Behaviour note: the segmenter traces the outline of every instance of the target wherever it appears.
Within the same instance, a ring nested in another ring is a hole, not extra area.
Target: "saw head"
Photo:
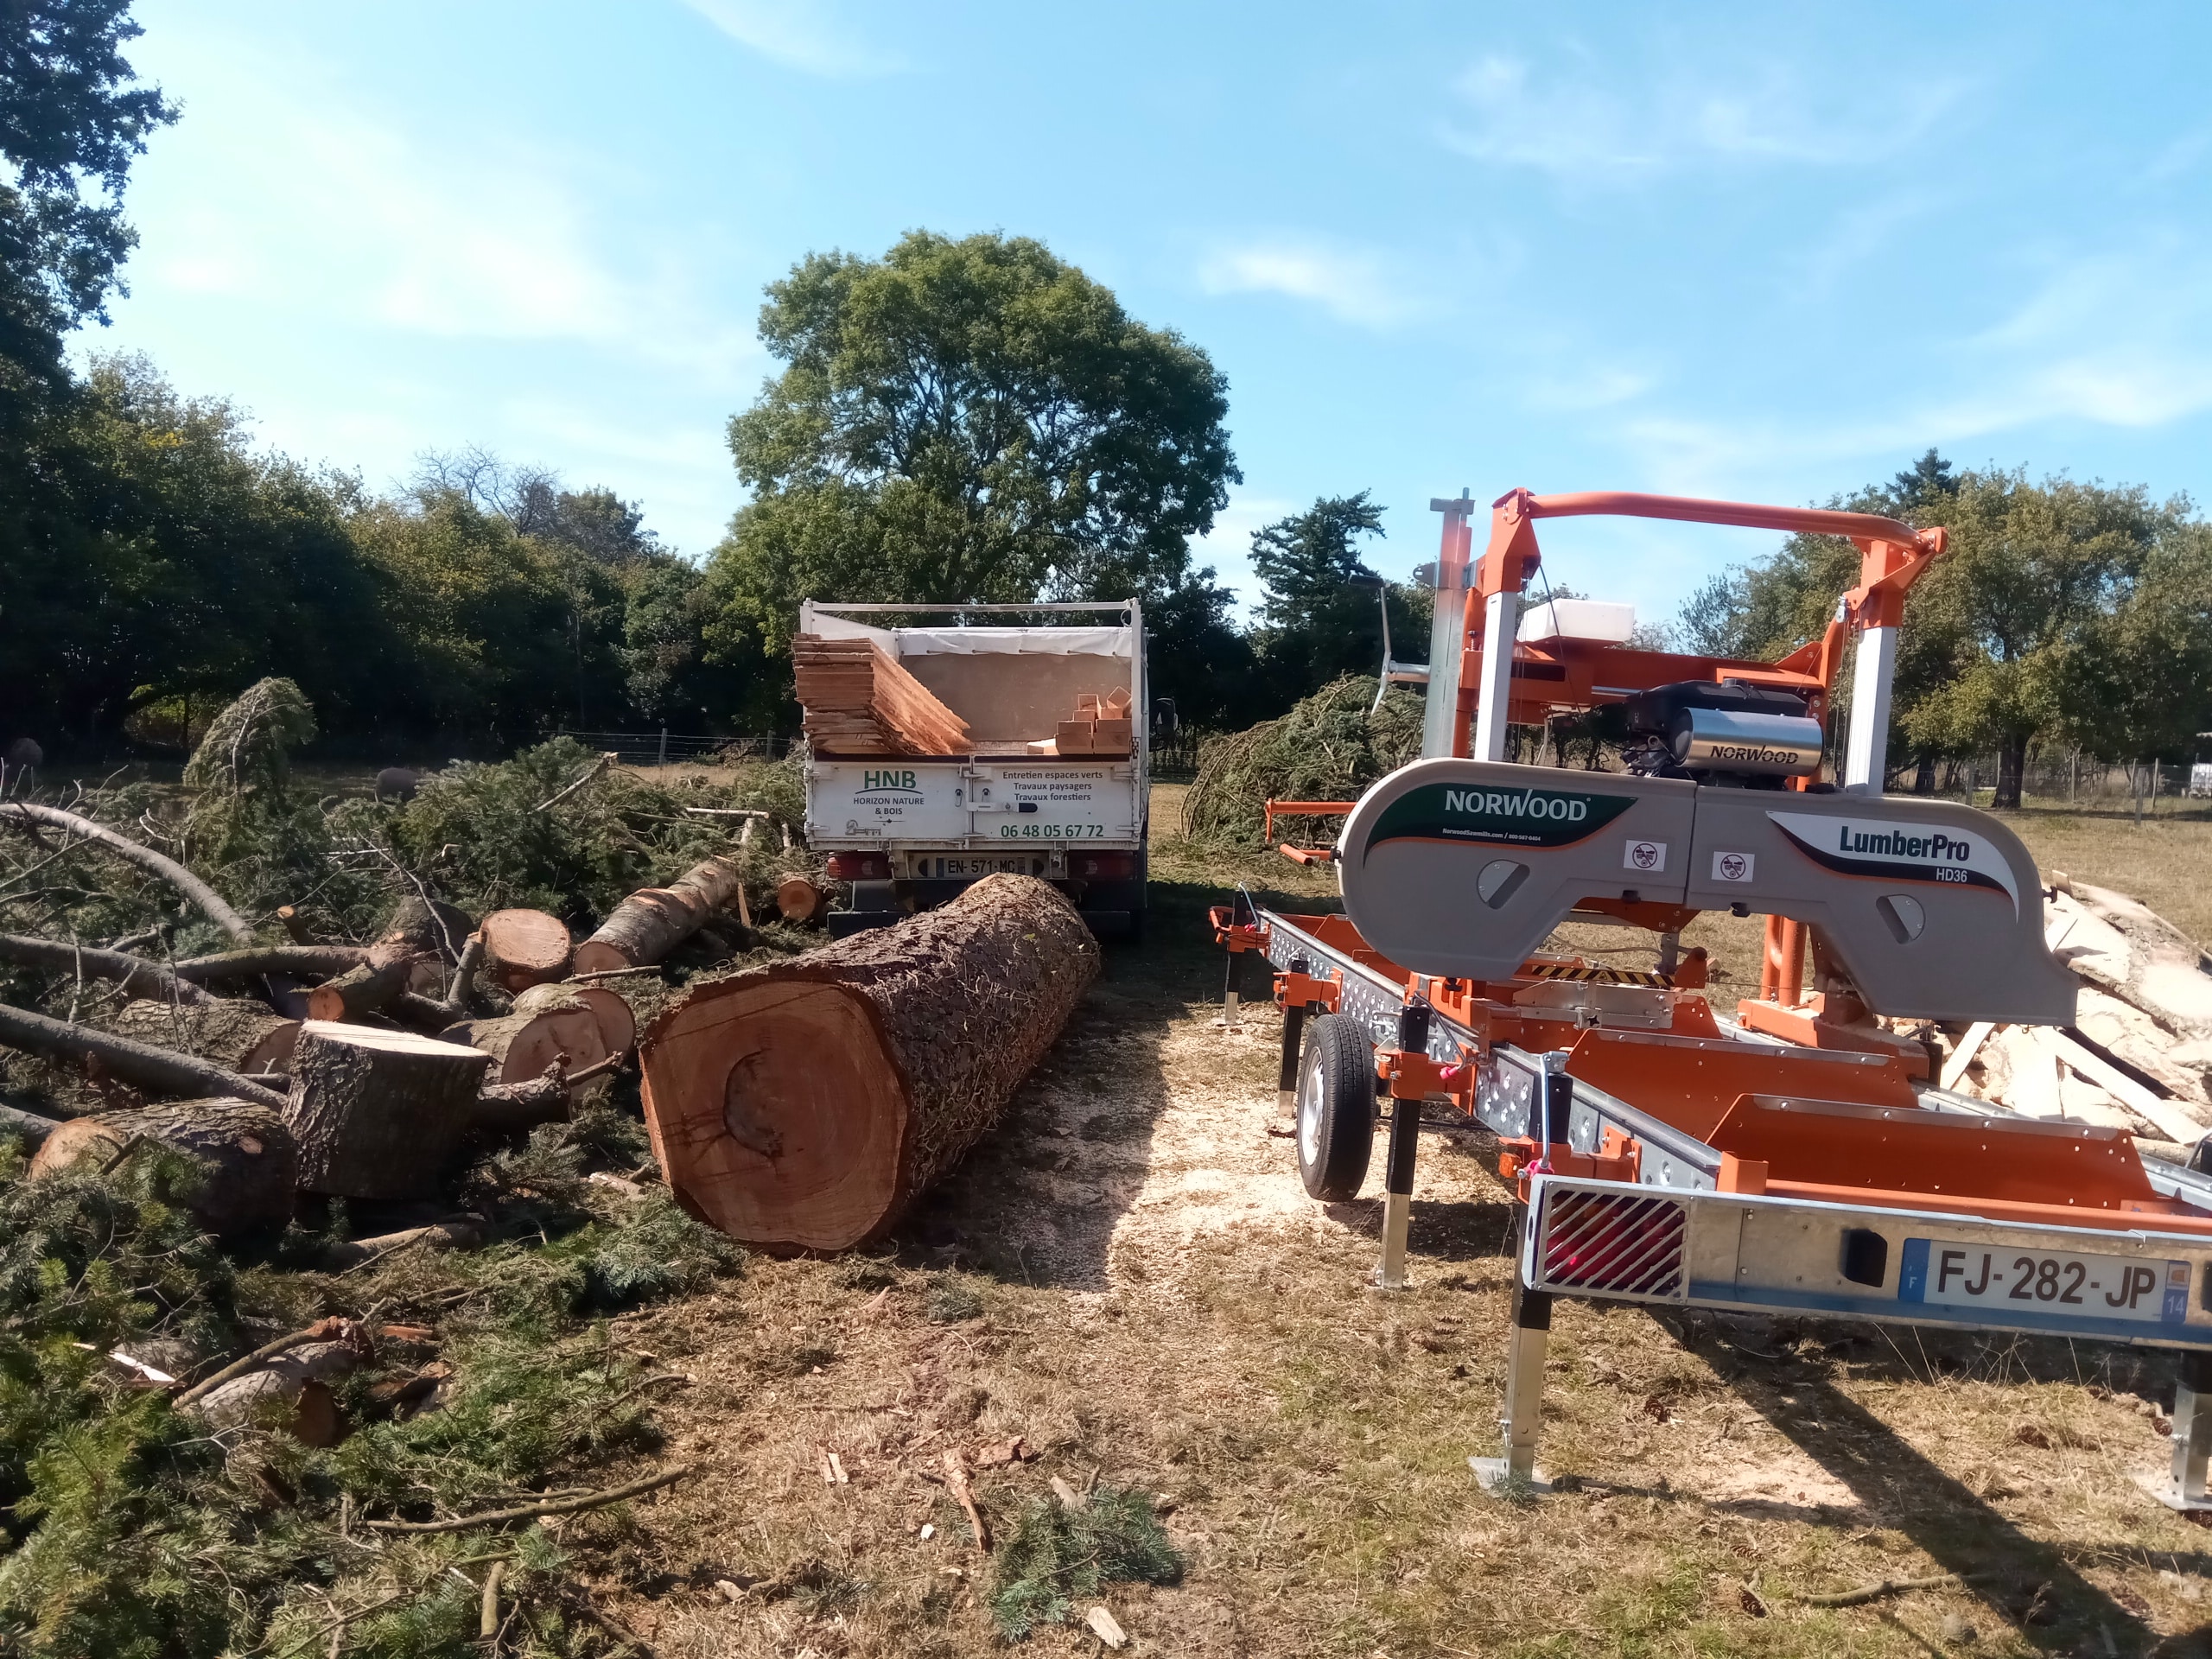
[[[1897,1016],[2063,1025],[2073,1022],[2076,980],[2044,947],[2040,880],[2024,846],[1997,819],[1949,802],[1715,785],[1681,777],[1603,773],[1442,758],[1413,763],[1369,789],[1347,820],[1336,856],[1346,912],[1370,948],[1417,973],[1509,980],[1579,904],[1651,906],[1783,916],[1816,926],[1872,1012]]]

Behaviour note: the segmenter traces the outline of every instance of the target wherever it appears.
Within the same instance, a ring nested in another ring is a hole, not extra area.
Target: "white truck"
[[[848,885],[849,903],[829,912],[830,931],[839,938],[946,900],[973,881],[999,871],[1033,874],[1060,887],[1098,935],[1141,936],[1145,922],[1150,724],[1141,609],[1135,601],[1036,606],[802,604],[800,632],[830,638],[868,638],[969,725],[973,754],[868,759],[809,758],[805,778],[805,830],[810,846],[827,854],[830,878]],[[1107,695],[1127,691],[1133,741],[1127,757],[1050,753],[1058,721],[1069,719],[1081,694]],[[1071,626],[972,622],[977,614],[1032,616],[1075,613],[1086,620]],[[892,617],[942,616],[935,625],[885,626]]]

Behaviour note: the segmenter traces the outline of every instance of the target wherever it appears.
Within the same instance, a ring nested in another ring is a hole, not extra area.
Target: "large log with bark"
[[[658,963],[733,899],[741,887],[742,874],[733,861],[712,857],[694,867],[668,887],[640,890],[621,902],[592,936],[575,950],[573,970],[578,974],[596,973]]]
[[[512,1011],[516,1014],[539,1014],[582,1005],[590,1011],[598,1027],[603,1053],[613,1055],[626,1054],[636,1044],[636,1016],[628,1001],[618,993],[597,983],[581,984],[564,982],[532,988],[515,996]]]
[[[99,1170],[112,1165],[134,1141],[153,1141],[182,1154],[196,1166],[197,1185],[177,1198],[205,1230],[224,1238],[284,1225],[292,1216],[299,1165],[297,1144],[280,1116],[265,1106],[234,1098],[157,1103],[81,1117],[62,1123],[48,1135],[29,1167],[32,1177],[48,1176],[86,1163]]]
[[[112,1077],[137,1088],[168,1095],[238,1097],[282,1110],[285,1096],[207,1060],[103,1031],[0,1003],[0,1044],[77,1065],[96,1065]]]
[[[124,996],[184,1002],[205,1001],[208,995],[199,984],[178,978],[165,967],[123,951],[100,949],[28,936],[0,934],[0,960],[67,974],[79,974],[117,982]]]
[[[818,753],[854,757],[967,754],[974,751],[967,724],[870,639],[800,635],[792,643],[796,694],[802,706],[804,733]]]
[[[479,1049],[406,1033],[309,1020],[300,1032],[292,1065],[292,1089],[285,1116],[300,1147],[300,1185],[314,1192],[363,1198],[410,1198],[431,1192],[472,1125],[479,1085],[492,1058]]]
[[[275,1014],[261,1003],[244,999],[204,998],[196,1002],[175,1005],[156,1001],[137,1001],[125,1006],[116,1017],[117,1031],[143,1043],[192,1054],[239,1074],[287,1071],[301,1022]]]
[[[579,995],[537,996],[530,1005],[505,1016],[461,1022],[441,1033],[441,1040],[474,1048],[492,1058],[484,1080],[488,1084],[516,1084],[537,1078],[558,1060],[572,1071],[600,1061],[607,1052],[596,1010]],[[562,988],[550,987],[545,989],[557,993]]]
[[[1055,888],[1028,876],[995,875],[976,884],[948,905],[811,953],[696,987],[652,1021],[641,1045],[645,1106],[653,1149],[674,1195],[692,1214],[739,1239],[772,1249],[840,1250],[881,1236],[923,1191],[995,1124],[1019,1083],[1050,1046],[1099,967],[1099,948],[1077,912]]]
[[[535,910],[507,909],[486,915],[480,927],[487,968],[494,980],[511,993],[563,977],[570,969],[571,942],[567,926],[557,918]]]
[[[307,1017],[321,1021],[337,1022],[358,1020],[362,1014],[382,1009],[410,990],[417,963],[435,962],[435,957],[405,941],[378,943],[366,961],[308,993]]]

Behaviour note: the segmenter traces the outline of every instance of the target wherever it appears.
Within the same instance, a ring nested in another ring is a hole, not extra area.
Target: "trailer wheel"
[[[1298,1159],[1302,1182],[1310,1196],[1326,1202],[1355,1198],[1364,1181],[1371,1153],[1376,1122],[1374,1064],[1370,1045],[1353,1020],[1330,1014],[1313,1020],[1306,1034],[1295,1102]]]

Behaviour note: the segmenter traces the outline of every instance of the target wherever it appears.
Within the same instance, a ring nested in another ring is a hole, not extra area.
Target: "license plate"
[[[1002,873],[1030,874],[1033,858],[1022,856],[987,858],[936,858],[917,861],[927,867],[928,877],[934,879],[967,879]]]
[[[1901,1259],[1898,1301],[1986,1310],[1998,1319],[2027,1313],[2153,1324],[2178,1324],[2185,1321],[2190,1267],[2187,1262],[2020,1249],[1923,1238],[1907,1238]]]

